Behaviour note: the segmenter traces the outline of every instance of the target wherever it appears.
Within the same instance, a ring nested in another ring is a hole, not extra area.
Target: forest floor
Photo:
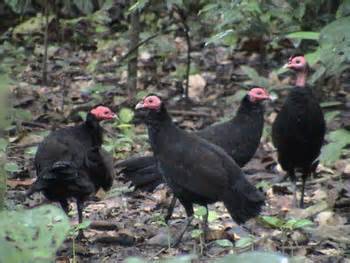
[[[194,229],[201,229],[201,220],[197,218],[181,244],[175,248],[168,248],[168,232],[172,237],[181,228],[185,218],[184,209],[178,204],[169,225],[165,225],[162,218],[163,210],[170,200],[166,186],[162,185],[151,194],[135,191],[116,176],[112,190],[108,193],[99,192],[95,198],[87,203],[84,213],[85,220],[91,221],[91,226],[84,230],[85,238],[75,244],[75,255],[79,262],[120,262],[129,256],[137,256],[152,260],[187,254],[195,254],[199,262],[208,262],[232,253],[248,251],[271,251],[313,262],[345,262],[350,253],[350,158],[346,153],[332,166],[320,165],[315,176],[307,182],[306,195],[306,209],[293,208],[290,181],[273,185],[273,181],[285,174],[276,164],[276,153],[272,145],[269,134],[271,124],[287,92],[277,90],[278,99],[266,105],[265,130],[262,142],[255,156],[243,169],[252,183],[262,188],[268,200],[262,214],[280,222],[270,224],[260,219],[250,220],[247,224],[254,234],[250,235],[234,223],[221,203],[211,204],[210,233],[205,242],[196,236]],[[21,205],[32,208],[48,201],[38,193],[31,199],[21,200],[21,194],[33,181],[35,177],[33,158],[36,146],[50,130],[80,121],[81,114],[97,103],[103,103],[118,112],[122,107],[133,108],[137,99],[128,99],[126,85],[126,68],[115,68],[116,61],[121,52],[115,49],[108,49],[101,51],[75,49],[65,45],[49,49],[49,87],[41,84],[41,49],[34,50],[34,55],[28,56],[22,61],[24,68],[15,76],[16,80],[11,87],[12,104],[27,120],[10,128],[9,160],[19,163],[20,170],[8,176],[8,206]],[[228,48],[219,47],[195,48],[191,55],[197,71],[190,77],[190,93],[193,103],[186,105],[181,101],[182,79],[175,76],[173,67],[184,67],[186,48],[184,39],[178,37],[176,55],[158,62],[153,54],[141,49],[139,68],[138,98],[149,92],[157,92],[167,99],[171,114],[180,126],[188,130],[195,130],[226,119],[233,115],[242,95],[242,83],[247,80],[240,66],[245,65],[256,67],[261,62],[258,54],[241,51],[232,53]],[[132,127],[134,134],[123,133],[115,124],[105,123],[106,135],[106,148],[114,153],[116,162],[136,154],[150,154],[143,125]],[[327,123],[329,130],[345,127],[349,128],[350,105],[345,100],[350,96],[346,95],[335,108],[341,113]],[[68,238],[57,254],[57,262],[68,262],[73,256],[72,238]],[[341,89],[336,92],[321,93],[322,101],[334,101],[346,91]],[[314,225],[301,228],[285,224],[290,219],[295,219],[302,224],[310,220]],[[269,72],[282,61],[274,61],[261,66],[260,72]],[[287,74],[271,81],[285,83],[291,80]],[[76,210],[73,204],[71,216],[72,223],[76,221]],[[92,61],[99,61],[91,70]],[[215,242],[224,239],[232,242]]]

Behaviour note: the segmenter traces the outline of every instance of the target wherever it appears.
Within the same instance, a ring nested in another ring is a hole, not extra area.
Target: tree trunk
[[[5,155],[2,153],[0,153],[0,211],[3,210],[5,204],[5,200],[6,186],[7,188],[6,183],[7,175],[4,169],[5,161]]]
[[[135,10],[131,15],[131,23],[129,36],[129,40],[130,46],[129,50],[131,50],[135,49],[131,58],[130,59],[128,63],[128,95],[129,99],[133,98],[136,92],[137,84],[137,76],[138,68],[137,70],[138,54],[138,48],[134,49],[138,45],[139,41],[140,27],[140,15],[138,10]]]

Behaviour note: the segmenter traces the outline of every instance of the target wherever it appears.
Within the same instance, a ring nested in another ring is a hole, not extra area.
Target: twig
[[[123,61],[139,48],[141,46],[147,43],[158,36],[162,34],[166,34],[170,33],[174,31],[176,31],[176,29],[169,29],[171,30],[166,30],[158,32],[152,35],[141,41],[136,45],[133,47],[125,54],[120,58],[118,63],[116,66],[116,67],[120,67],[121,66]]]
[[[163,248],[161,249],[150,257],[152,259],[156,257],[168,249],[167,247],[165,248]]]
[[[42,80],[44,85],[47,85],[47,62],[48,44],[48,19],[49,14],[48,9],[48,4],[49,6],[48,0],[45,0],[45,8],[44,12],[45,18],[45,24],[44,43],[44,52],[43,63]]]

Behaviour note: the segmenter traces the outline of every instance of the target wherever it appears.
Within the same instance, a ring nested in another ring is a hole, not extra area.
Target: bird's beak
[[[285,66],[284,64],[282,68],[286,69],[290,68],[290,64],[288,63],[285,64]]]
[[[113,117],[114,120],[118,120],[119,118],[117,114],[114,114]]]
[[[140,102],[136,105],[135,110],[142,109],[144,106],[143,102]]]

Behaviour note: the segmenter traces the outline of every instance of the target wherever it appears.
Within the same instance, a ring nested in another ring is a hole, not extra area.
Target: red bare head
[[[291,57],[290,57],[287,64],[284,65],[284,68],[288,68],[293,70],[296,71],[304,71],[308,68],[308,64],[304,56],[305,55],[296,55]]]
[[[116,114],[110,109],[108,107],[102,106],[98,106],[94,108],[90,111],[90,113],[97,118],[96,119],[100,121],[105,120],[110,120],[116,118]]]
[[[162,102],[160,98],[158,96],[154,95],[150,95],[146,97],[141,101],[137,104],[135,108],[136,110],[141,109],[159,110],[161,107]]]
[[[248,93],[249,99],[251,102],[257,102],[265,100],[270,99],[270,96],[267,90],[263,88],[259,87],[254,87],[256,88],[252,88]]]

